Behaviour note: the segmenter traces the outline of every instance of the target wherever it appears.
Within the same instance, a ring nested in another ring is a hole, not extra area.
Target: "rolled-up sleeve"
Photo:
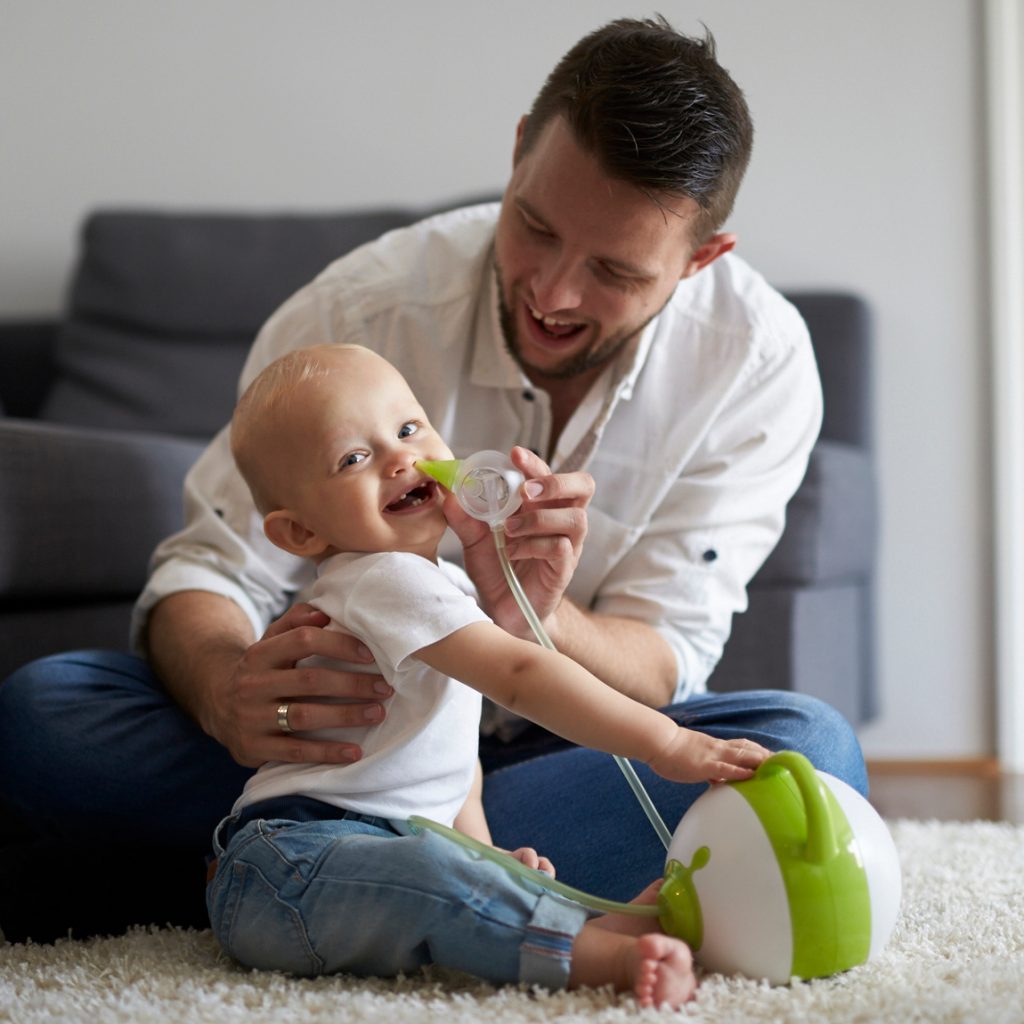
[[[704,689],[731,631],[732,617],[747,608],[747,585],[777,543],[785,525],[785,507],[804,476],[809,455],[821,428],[822,407],[820,382],[805,326],[794,313],[783,336],[758,339],[734,375],[707,373],[702,394],[692,395],[693,415],[686,409],[690,394],[663,386],[638,391],[630,401],[665,405],[662,416],[681,425],[675,437],[669,429],[656,452],[649,449],[636,462],[634,484],[627,483],[622,465],[616,474],[623,492],[632,485],[641,498],[637,508],[622,507],[621,522],[632,522],[628,540],[594,594],[591,606],[597,612],[647,621],[675,652],[678,669],[676,702]],[[702,419],[699,429],[694,429],[697,414]]]
[[[256,637],[261,635],[271,620],[285,609],[292,595],[306,584],[312,576],[309,564],[274,547],[264,536],[261,521],[244,482],[235,468],[225,428],[213,441],[187,475],[184,488],[186,528],[163,541],[152,555],[149,581],[136,603],[132,620],[132,648],[145,654],[145,627],[150,612],[159,601],[172,593],[190,590],[213,592],[231,600],[247,614]]]

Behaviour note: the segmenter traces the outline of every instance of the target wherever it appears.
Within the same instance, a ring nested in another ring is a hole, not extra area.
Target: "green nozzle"
[[[458,470],[462,460],[417,460],[414,464],[416,468],[434,479],[449,491],[453,491]]]

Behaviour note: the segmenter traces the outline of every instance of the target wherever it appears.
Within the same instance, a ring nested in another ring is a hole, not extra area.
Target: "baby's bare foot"
[[[667,1006],[676,1009],[693,997],[697,986],[690,950],[686,944],[677,939],[658,933],[649,933],[638,937],[627,955],[632,970],[634,993],[641,1006]]]
[[[591,920],[591,925],[621,934],[637,936],[660,929],[657,917],[611,912]],[[664,879],[657,879],[629,902],[634,904],[649,905],[656,905],[660,890],[664,884]]]

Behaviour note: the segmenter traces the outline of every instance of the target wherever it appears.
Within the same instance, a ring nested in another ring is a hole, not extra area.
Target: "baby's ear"
[[[287,509],[271,511],[264,519],[264,532],[270,541],[284,550],[301,557],[315,557],[323,553],[328,545],[318,535],[306,527]]]

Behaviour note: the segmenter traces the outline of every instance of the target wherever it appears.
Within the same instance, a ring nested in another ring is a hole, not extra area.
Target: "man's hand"
[[[183,590],[164,599],[152,611],[148,634],[151,663],[173,697],[241,764],[254,767],[268,761],[344,763],[360,759],[362,750],[355,744],[309,739],[280,730],[277,708],[288,703],[287,723],[295,733],[332,727],[364,726],[382,721],[386,713],[382,702],[394,692],[381,676],[315,666],[296,667],[296,663],[312,655],[373,667],[371,653],[354,637],[324,628],[329,617],[306,604],[298,604],[269,626],[262,638],[251,643],[251,628],[243,612],[227,598],[208,592]],[[324,699],[344,698],[352,703],[328,703]]]
[[[523,505],[505,524],[509,559],[536,613],[546,627],[560,603],[578,563],[587,530],[587,508],[594,492],[593,477],[583,472],[553,475],[544,461],[525,448],[512,448],[511,459],[527,480],[522,487]],[[446,495],[444,509],[446,518],[463,545],[466,571],[477,587],[482,606],[495,622],[514,635],[529,638],[532,634],[505,580],[489,526],[466,515],[452,495]]]
[[[361,751],[357,745],[302,738],[297,733],[332,727],[364,726],[381,722],[386,717],[382,701],[394,692],[380,675],[341,671],[319,666],[296,667],[296,663],[313,655],[372,666],[372,655],[355,637],[322,628],[330,621],[326,615],[306,604],[298,604],[269,626],[263,637],[244,652],[227,682],[215,696],[215,719],[219,724],[217,737],[240,764],[256,766],[267,761],[346,763],[360,759]],[[278,707],[288,704],[287,721],[294,733],[284,733],[278,725]],[[339,704],[317,699],[340,697],[355,701]]]

